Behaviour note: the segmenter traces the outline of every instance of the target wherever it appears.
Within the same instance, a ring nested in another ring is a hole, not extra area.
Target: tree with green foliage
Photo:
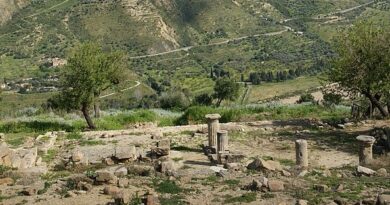
[[[240,90],[239,84],[238,84],[234,81],[228,78],[222,78],[217,80],[214,89],[214,98],[218,100],[217,101],[216,105],[219,107],[222,101],[225,100],[235,100],[239,95],[239,88]]]
[[[123,54],[118,52],[106,53],[97,44],[91,43],[86,43],[77,46],[67,60],[67,64],[63,69],[60,75],[60,84],[61,92],[52,101],[57,108],[68,110],[81,110],[89,129],[96,129],[96,128],[89,114],[91,108],[97,101],[102,92],[115,85],[119,84],[124,78]]]
[[[208,106],[212,105],[213,99],[213,98],[210,94],[206,93],[202,93],[204,94],[201,94],[195,97],[194,102],[195,105],[199,105]]]
[[[336,45],[338,55],[333,68],[328,72],[327,76],[329,81],[337,83],[341,86],[343,90],[353,94],[360,94],[364,96],[370,101],[373,108],[377,108],[383,117],[387,117],[390,115],[383,105],[383,99],[389,91],[390,85],[390,31],[388,27],[382,26],[369,21],[362,21],[351,27],[338,38]],[[373,111],[374,110],[370,109],[370,117]]]

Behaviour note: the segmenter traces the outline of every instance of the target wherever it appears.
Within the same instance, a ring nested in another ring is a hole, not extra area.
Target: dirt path
[[[234,38],[219,42],[207,44],[205,45],[191,46],[183,47],[181,48],[168,51],[154,54],[152,54],[137,56],[129,57],[129,59],[138,59],[150,57],[160,56],[172,53],[181,52],[179,51],[184,51],[188,52],[190,50],[194,48],[205,47],[221,45],[227,44],[231,42],[239,41],[247,39],[251,37],[270,36],[280,35],[292,29],[291,28],[286,26],[285,26],[285,29],[280,31],[267,33],[262,34],[248,35],[240,37]]]
[[[137,87],[141,84],[139,81],[135,81],[136,83],[136,85],[123,89],[118,92],[114,92],[103,96],[100,96],[99,99],[101,99],[109,97],[119,93],[127,91],[133,89]]]

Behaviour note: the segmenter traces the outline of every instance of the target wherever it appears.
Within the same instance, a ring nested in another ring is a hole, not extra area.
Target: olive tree
[[[124,77],[123,54],[117,52],[105,53],[97,44],[91,43],[85,43],[77,46],[73,51],[67,60],[67,65],[62,70],[60,76],[60,84],[61,92],[53,100],[57,108],[60,108],[68,110],[80,110],[82,113],[90,129],[96,129],[96,128],[89,114],[91,108],[96,102],[103,91],[111,87],[120,83]]]
[[[217,101],[216,105],[219,106],[223,100],[235,100],[239,95],[239,88],[240,90],[239,84],[228,78],[221,78],[217,80],[214,89],[214,98],[218,100]]]
[[[338,55],[334,63],[334,67],[329,71],[327,76],[329,81],[337,83],[341,86],[344,91],[355,94],[360,94],[366,97],[371,103],[373,108],[377,108],[383,117],[387,117],[389,114],[385,108],[382,101],[388,95],[390,84],[390,32],[388,28],[374,23],[370,21],[363,21],[365,22],[360,22],[350,28],[345,32],[341,34],[336,43],[336,50]]]

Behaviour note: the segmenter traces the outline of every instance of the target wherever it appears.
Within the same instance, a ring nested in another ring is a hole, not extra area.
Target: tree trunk
[[[96,127],[93,122],[89,114],[88,106],[87,105],[83,105],[82,108],[82,110],[81,110],[88,125],[88,128],[92,130],[95,130],[96,128]]]
[[[95,118],[100,118],[100,107],[99,102],[95,102],[94,105]]]
[[[387,103],[387,109],[388,111],[386,112],[390,113],[390,100],[388,100]]]
[[[369,99],[373,106],[374,107],[378,108],[380,112],[383,117],[388,117],[388,113],[385,109],[380,103],[379,101],[381,96],[379,95],[377,95],[373,96],[369,91],[367,92],[362,93]]]
[[[220,105],[223,99],[218,99],[217,102],[216,106],[217,104],[217,107],[220,107]]]

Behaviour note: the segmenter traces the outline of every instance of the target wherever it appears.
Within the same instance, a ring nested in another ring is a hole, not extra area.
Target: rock
[[[169,148],[165,148],[155,147],[151,149],[151,155],[154,157],[168,156],[170,152],[170,149]]]
[[[21,156],[21,160],[19,168],[24,169],[30,168],[35,166],[36,160],[37,160],[38,152],[37,148],[36,147],[29,150],[25,150],[17,153]]]
[[[259,182],[262,183],[263,186],[268,188],[268,182],[269,182],[268,178],[267,178],[263,176],[262,175],[259,179]]]
[[[127,167],[129,175],[130,174],[136,175],[139,176],[149,176],[154,172],[154,168],[152,166],[144,165],[131,165]]]
[[[382,195],[384,194],[380,195],[377,197],[377,200],[376,205],[390,205],[390,195]]]
[[[123,177],[127,175],[128,173],[128,171],[126,167],[120,167],[114,171],[114,175],[118,177]]]
[[[276,180],[269,180],[268,183],[268,187],[271,192],[279,192],[284,190],[284,183],[282,181]]]
[[[11,151],[8,146],[7,143],[3,142],[0,144],[0,158],[4,158],[2,157],[9,155]]]
[[[282,171],[283,169],[279,162],[275,161],[267,160],[269,161],[264,160],[260,158],[256,158],[254,161],[247,166],[248,169],[257,170],[277,171]]]
[[[146,197],[145,201],[145,205],[157,205],[157,201],[155,196],[152,194],[147,194]]]
[[[129,179],[125,178],[120,178],[118,181],[118,187],[123,188],[130,186],[129,185]]]
[[[361,166],[358,166],[357,168],[357,172],[359,175],[363,175],[370,176],[376,173],[374,170]]]
[[[112,196],[116,205],[127,204],[125,203],[124,192],[122,191],[118,192],[113,194],[115,195]]]
[[[216,173],[218,173],[222,171],[226,171],[228,170],[221,167],[215,166],[211,166],[210,169]]]
[[[259,181],[261,180],[254,179],[253,180],[250,186],[250,189],[254,191],[260,191],[263,186],[262,182]]]
[[[161,168],[160,172],[168,176],[174,176],[176,173],[177,169],[175,165],[174,161],[170,160],[166,161],[163,161],[161,164]]]
[[[75,192],[71,191],[67,191],[67,193],[65,197],[72,198],[73,197],[77,197],[77,194]]]
[[[386,177],[388,174],[386,169],[385,168],[381,168],[377,170],[376,174],[377,176]]]
[[[74,193],[78,195],[82,195],[87,193],[87,191],[81,190],[75,190]]]
[[[319,192],[323,193],[328,191],[329,189],[329,187],[325,185],[314,185],[314,189]]]
[[[163,139],[165,140],[160,140],[157,145],[157,147],[162,148],[166,148],[170,149],[170,140],[168,139]]]
[[[229,172],[226,170],[223,170],[219,171],[217,174],[216,172],[217,176],[224,178],[229,178],[231,176]]]
[[[77,184],[77,188],[80,190],[82,190],[88,192],[92,190],[93,188],[94,187],[90,184],[86,182],[81,181]]]
[[[116,184],[117,184],[117,180],[118,180],[116,176],[112,173],[107,170],[101,170],[96,172],[97,178],[96,176],[96,181],[101,183]]]
[[[307,175],[309,173],[308,170],[302,170],[302,171],[298,173],[298,177],[303,177]]]
[[[151,134],[151,139],[155,140],[159,140],[163,138],[164,136],[162,132],[160,131],[158,131]]]
[[[126,146],[122,145],[122,146],[115,147],[115,152],[114,157],[118,160],[131,160],[133,161],[137,159],[136,150],[135,146],[131,146],[127,145]]]
[[[7,144],[4,142],[0,144],[0,165],[7,166],[7,167],[11,167],[12,163],[11,158],[14,153],[13,150],[9,149]]]
[[[14,180],[13,179],[8,177],[9,178],[4,178],[0,179],[0,185],[5,185],[9,186],[14,184]]]
[[[308,203],[308,201],[306,200],[298,200],[296,204],[297,205],[307,205]]]
[[[118,187],[114,186],[107,186],[103,189],[103,193],[107,195],[114,196],[114,195],[118,195],[121,191]]]
[[[111,166],[115,164],[114,160],[111,158],[105,158],[103,161],[103,163],[109,166]]]
[[[287,171],[283,170],[282,171],[282,175],[286,177],[290,177],[291,175],[291,173]]]
[[[324,170],[323,172],[322,170],[322,174],[324,177],[328,177],[332,176],[332,172],[331,174],[330,170]]]
[[[73,162],[80,162],[84,159],[84,155],[80,150],[76,150],[72,153],[72,157],[71,158]]]
[[[24,189],[21,193],[22,194],[26,196],[32,196],[37,194],[38,190],[34,187],[30,186],[32,187],[28,187]]]
[[[4,133],[0,133],[0,140],[4,140],[5,138],[5,134]]]
[[[338,198],[334,199],[334,203],[336,203],[338,205],[347,205],[347,202],[343,199],[340,197],[336,197]]]
[[[344,188],[343,184],[340,184],[336,186],[335,189],[336,192],[340,192],[344,190]]]
[[[224,158],[226,159],[224,159],[226,163],[241,163],[246,157],[246,155],[238,153],[231,153],[227,154]]]
[[[237,163],[227,163],[226,165],[225,163],[225,168],[232,171],[243,171],[243,167],[244,168],[241,164]]]

